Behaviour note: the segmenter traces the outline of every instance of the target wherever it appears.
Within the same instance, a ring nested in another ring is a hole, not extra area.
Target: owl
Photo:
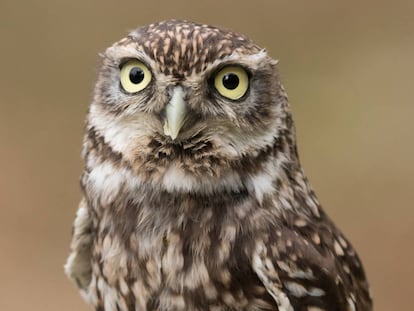
[[[296,146],[294,125],[286,93],[280,81],[275,62],[263,49],[241,34],[221,28],[184,21],[168,20],[139,28],[107,49],[102,56],[102,64],[87,118],[83,149],[84,167],[81,182],[83,196],[74,223],[70,254],[65,267],[67,275],[75,281],[85,299],[98,311],[205,311],[251,311],[268,310],[291,311],[371,311],[372,303],[363,267],[353,247],[323,211],[301,167]]]

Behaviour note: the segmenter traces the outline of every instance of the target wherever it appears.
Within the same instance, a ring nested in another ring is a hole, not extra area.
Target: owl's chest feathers
[[[209,264],[205,261],[209,258],[215,263],[227,261],[234,252],[242,253],[242,249],[235,249],[240,244],[246,245],[246,241],[253,232],[241,233],[240,228],[246,228],[244,222],[253,208],[253,203],[247,192],[213,196],[203,196],[186,194],[178,195],[173,195],[166,193],[142,193],[136,197],[114,202],[108,206],[95,206],[98,236],[97,244],[100,244],[102,260],[109,260],[113,257],[118,257],[120,268],[124,260],[119,257],[126,256],[127,264],[136,261],[139,266],[143,264],[138,262],[150,259],[156,261],[155,265],[164,273],[172,275],[180,270],[191,272],[192,265],[199,265],[199,271],[207,268],[200,266]],[[147,268],[148,274],[156,267]]]
[[[256,275],[252,270],[251,259],[257,240],[266,240],[265,236],[273,230],[272,226],[278,221],[281,205],[293,206],[295,201],[293,192],[277,188],[277,183],[271,164],[263,171],[244,181],[244,188],[237,188],[233,191],[228,188],[223,188],[213,194],[205,194],[198,192],[165,191],[144,182],[124,168],[117,168],[107,162],[102,162],[86,174],[83,179],[85,195],[93,213],[96,234],[93,249],[93,277],[96,290],[103,296],[110,297],[109,292],[119,289],[127,301],[131,290],[136,300],[144,306],[150,304],[154,296],[160,301],[153,302],[159,305],[183,304],[187,306],[176,310],[199,310],[190,304],[206,304],[218,302],[223,306],[232,306],[229,310],[261,310],[254,306],[270,299]],[[159,310],[154,307],[146,307],[150,310]]]
[[[261,231],[260,216],[253,228],[250,223],[254,206],[253,199],[245,192],[224,194],[220,196],[179,195],[143,193],[134,200],[130,199],[123,203],[114,203],[110,206],[95,206],[97,231],[93,254],[94,272],[100,292],[121,286],[132,289],[138,302],[153,310],[149,305],[155,296],[160,301],[152,302],[159,305],[186,304],[186,309],[197,310],[195,303],[208,304],[207,302],[228,300],[225,304],[234,304],[243,303],[246,308],[251,297],[267,296],[250,267],[249,257],[254,248],[254,240]],[[240,303],[229,290],[237,292],[244,300]],[[197,297],[196,302],[183,297]]]

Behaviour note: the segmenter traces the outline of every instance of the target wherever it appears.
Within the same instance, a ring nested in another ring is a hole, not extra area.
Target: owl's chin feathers
[[[183,170],[178,163],[172,163],[165,171],[160,180],[154,180],[156,186],[158,184],[160,188],[168,192],[174,193],[175,192],[191,192],[195,193],[199,192],[205,194],[224,191],[229,192],[237,192],[244,188],[240,175],[238,173],[230,171],[223,174],[220,178],[209,176],[197,176]]]
[[[177,162],[173,162],[160,173],[160,169],[157,173],[151,174],[143,174],[136,173],[126,167],[122,167],[109,160],[98,162],[89,171],[83,175],[82,182],[84,187],[84,191],[100,205],[105,206],[111,205],[118,197],[133,195],[143,189],[151,190],[157,192],[165,192],[173,194],[194,194],[207,195],[225,193],[239,193],[247,190],[256,196],[255,197],[260,204],[264,195],[272,193],[276,190],[274,181],[280,168],[278,161],[270,161],[260,170],[255,173],[243,175],[231,170],[230,170],[218,177],[208,176],[197,176],[188,172],[181,168]]]

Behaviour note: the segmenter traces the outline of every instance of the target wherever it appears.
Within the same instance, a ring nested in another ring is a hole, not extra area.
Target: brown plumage
[[[67,274],[75,280],[85,298],[95,309],[108,311],[153,310],[277,310],[281,311],[308,310],[368,311],[373,309],[367,283],[361,263],[351,245],[324,213],[303,172],[297,155],[294,126],[286,94],[278,78],[276,63],[266,52],[244,36],[224,29],[182,21],[171,20],[139,28],[106,50],[87,121],[84,148],[85,167],[81,181],[83,196],[75,221],[71,251],[66,267]]]

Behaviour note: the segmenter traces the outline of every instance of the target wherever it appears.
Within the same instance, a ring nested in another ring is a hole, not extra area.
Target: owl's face
[[[94,139],[105,145],[107,156],[115,157],[140,177],[155,185],[160,185],[167,190],[191,191],[202,188],[211,189],[222,183],[237,185],[243,184],[243,174],[253,174],[257,168],[249,159],[253,156],[260,157],[272,147],[283,129],[287,112],[283,104],[286,100],[283,90],[278,80],[274,61],[260,48],[245,37],[233,32],[209,26],[180,21],[167,21],[140,28],[106,50],[89,113],[87,129]],[[93,151],[91,146],[86,144],[86,153]]]

